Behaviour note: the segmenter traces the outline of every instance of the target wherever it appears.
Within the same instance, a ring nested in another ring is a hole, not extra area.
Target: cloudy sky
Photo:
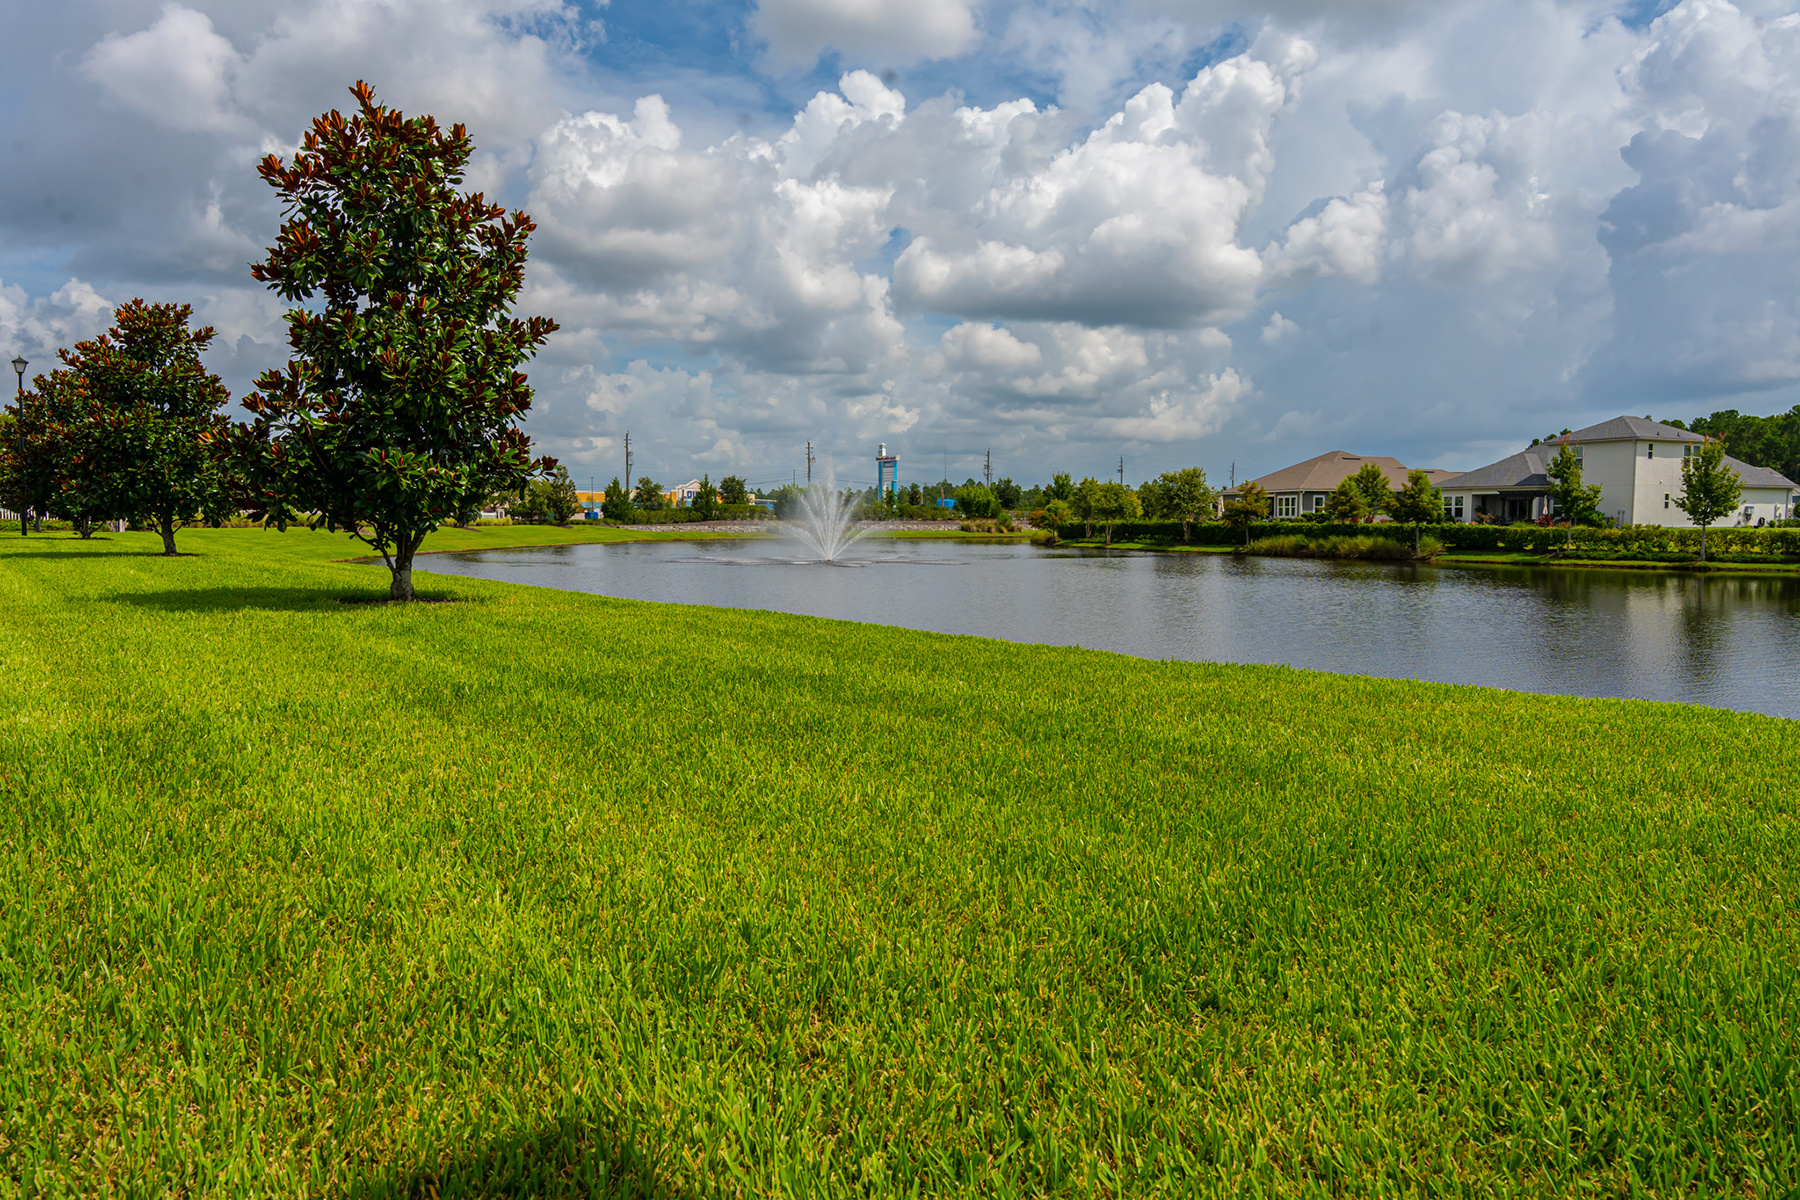
[[[1800,16],[1757,0],[1065,0],[64,0],[14,9],[0,97],[0,359],[22,350],[36,364],[106,324],[109,305],[136,295],[190,301],[221,332],[211,362],[237,392],[286,355],[278,301],[249,278],[279,219],[254,161],[291,150],[306,123],[364,77],[387,103],[467,124],[480,149],[473,182],[539,221],[523,308],[564,325],[532,370],[539,396],[527,429],[581,479],[618,473],[627,429],[641,468],[670,483],[704,472],[775,483],[803,469],[808,438],[845,480],[871,479],[875,443],[899,451],[906,480],[975,474],[991,448],[997,473],[1027,481],[1124,469],[1132,482],[1186,464],[1242,479],[1330,449],[1396,455],[1410,465],[1471,468],[1551,431],[1621,414],[1785,411],[1800,399]]]

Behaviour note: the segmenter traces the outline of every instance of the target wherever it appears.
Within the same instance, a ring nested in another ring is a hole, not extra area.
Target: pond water
[[[864,541],[845,565],[796,563],[793,543],[772,540],[598,544],[420,556],[419,569],[644,600],[772,610],[1027,642],[1082,646],[1150,658],[1281,664],[1327,671],[1485,685],[1533,692],[1681,701],[1800,718],[1800,579],[1549,568],[1469,568],[1067,549],[929,541]]]

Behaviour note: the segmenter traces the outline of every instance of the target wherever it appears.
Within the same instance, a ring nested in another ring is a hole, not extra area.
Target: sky
[[[34,373],[131,297],[188,302],[219,333],[207,360],[238,396],[287,353],[281,301],[249,277],[281,219],[255,161],[292,152],[307,124],[365,78],[384,103],[467,125],[478,147],[469,182],[538,222],[519,313],[551,315],[563,326],[529,368],[537,396],[525,429],[585,486],[620,474],[629,431],[636,470],[666,483],[736,474],[764,487],[804,474],[806,442],[841,482],[872,483],[878,443],[900,456],[903,481],[993,474],[1036,483],[1059,471],[1139,480],[1197,464],[1216,482],[1251,477],[1330,450],[1393,455],[1412,466],[1472,469],[1550,433],[1617,416],[1782,412],[1800,402],[1800,26],[1791,5],[1692,0],[661,0],[66,0],[14,10],[0,95],[0,359],[25,353]]]

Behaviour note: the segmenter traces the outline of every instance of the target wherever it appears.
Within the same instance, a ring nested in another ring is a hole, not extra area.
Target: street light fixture
[[[21,537],[28,535],[25,507],[25,436],[23,416],[23,376],[29,364],[22,355],[18,355],[10,362],[17,376],[17,406],[16,429],[17,455],[16,466],[18,477],[20,508]]]

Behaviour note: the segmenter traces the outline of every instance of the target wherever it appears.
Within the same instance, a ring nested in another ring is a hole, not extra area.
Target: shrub
[[[1406,561],[1432,558],[1443,550],[1442,543],[1434,538],[1422,539],[1418,555],[1409,544],[1389,538],[1370,534],[1315,537],[1293,534],[1282,534],[1255,539],[1245,550],[1247,554],[1269,556],[1382,560]]]

